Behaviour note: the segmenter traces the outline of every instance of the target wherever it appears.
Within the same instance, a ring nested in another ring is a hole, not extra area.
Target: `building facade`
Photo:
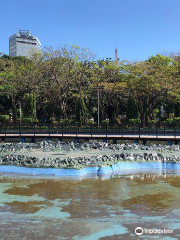
[[[30,57],[31,53],[35,51],[41,51],[41,44],[39,40],[36,36],[32,36],[29,30],[20,30],[19,33],[12,35],[9,39],[9,55],[13,57],[20,56]]]

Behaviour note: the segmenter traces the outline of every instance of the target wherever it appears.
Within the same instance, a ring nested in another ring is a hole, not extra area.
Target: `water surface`
[[[53,239],[65,239],[84,240],[109,239],[113,240],[120,239],[180,239],[180,176],[177,172],[167,171],[161,174],[153,173],[132,173],[129,175],[114,175],[110,177],[77,179],[66,179],[50,178],[46,179],[35,177],[37,178],[14,175],[0,174],[0,239],[20,240],[31,239]],[[172,229],[174,233],[161,235],[157,234],[149,235],[148,234],[137,237],[134,232],[136,227],[156,229]]]

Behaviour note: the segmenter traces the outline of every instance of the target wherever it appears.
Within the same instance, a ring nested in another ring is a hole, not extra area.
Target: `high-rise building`
[[[13,57],[17,56],[21,56],[30,57],[32,51],[41,51],[41,44],[39,40],[36,36],[32,36],[29,30],[19,30],[19,33],[12,35],[9,39],[9,55]]]

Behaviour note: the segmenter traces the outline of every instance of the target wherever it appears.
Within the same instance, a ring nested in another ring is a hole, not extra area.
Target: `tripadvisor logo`
[[[145,229],[147,228],[142,229],[141,227],[137,227],[135,230],[135,234],[138,235],[142,235],[143,233],[146,234],[168,234],[173,233],[173,230],[167,229]]]
[[[142,235],[143,233],[143,229],[141,227],[137,227],[135,230],[135,234],[138,235]]]

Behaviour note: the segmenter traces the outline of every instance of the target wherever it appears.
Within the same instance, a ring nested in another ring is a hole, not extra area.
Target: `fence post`
[[[34,138],[35,136],[35,122],[34,124]]]
[[[92,123],[91,125],[91,138],[92,136]]]
[[[176,126],[174,129],[174,138],[176,138]]]
[[[62,133],[62,137],[63,135],[63,129],[64,131],[63,126],[63,122],[61,127]]]
[[[20,132],[20,138],[21,136],[21,124],[19,124]]]
[[[156,126],[156,139],[157,137],[157,124]]]
[[[78,134],[78,124],[77,122],[76,131],[76,138]]]
[[[108,129],[108,125],[106,123],[106,139],[107,137]]]
[[[49,126],[48,130],[49,128],[49,138],[50,136],[50,123]]]
[[[140,137],[140,133],[141,135],[140,129],[140,125],[139,128],[139,139]]]

